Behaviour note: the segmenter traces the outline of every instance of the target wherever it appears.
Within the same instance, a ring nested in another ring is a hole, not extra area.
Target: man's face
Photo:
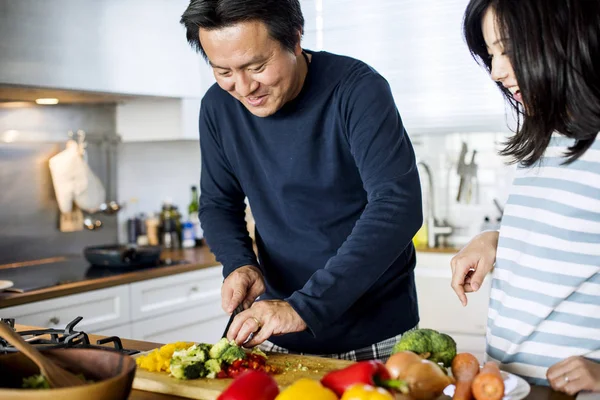
[[[299,93],[301,82],[298,60],[302,52],[299,40],[294,52],[284,49],[279,42],[270,37],[267,28],[261,21],[249,21],[236,24],[225,28],[212,30],[200,29],[199,34],[200,41],[212,67],[216,80],[220,87],[228,92],[237,99],[253,114],[260,117],[270,116],[276,112],[286,103],[291,100]]]

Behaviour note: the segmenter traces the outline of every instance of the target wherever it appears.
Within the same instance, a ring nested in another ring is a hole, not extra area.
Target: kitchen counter
[[[537,386],[532,386],[532,389],[527,399],[532,400],[574,400],[575,398],[562,393],[556,392],[547,387]],[[176,396],[166,395],[136,390],[132,390],[129,400],[177,400],[183,398]],[[141,351],[148,351],[159,347],[163,344],[148,342],[122,339],[123,348],[133,349]],[[90,334],[89,337],[91,342],[94,343],[99,339],[104,338],[101,336]],[[16,324],[17,331],[22,330],[37,329],[32,327],[24,326]],[[450,398],[443,396],[439,400],[445,400]]]
[[[23,293],[0,293],[0,309],[13,306],[75,294],[95,290],[151,279],[183,273],[215,266],[219,264],[212,253],[206,245],[198,248],[164,251],[161,255],[161,259],[168,259],[176,261],[186,260],[185,264],[168,265],[152,268],[129,270],[124,269],[122,273],[75,282],[62,284]],[[2,269],[15,268],[36,268],[35,262],[26,262],[7,265],[0,265],[0,277]]]

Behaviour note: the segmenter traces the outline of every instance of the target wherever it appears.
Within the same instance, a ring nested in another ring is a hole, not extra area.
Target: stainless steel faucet
[[[427,176],[428,182],[427,216],[426,220],[428,237],[428,247],[433,248],[438,246],[438,236],[447,236],[453,233],[453,229],[445,220],[443,224],[438,224],[438,223],[435,217],[435,200],[433,178],[430,167],[424,161],[419,161],[416,166],[421,166]]]

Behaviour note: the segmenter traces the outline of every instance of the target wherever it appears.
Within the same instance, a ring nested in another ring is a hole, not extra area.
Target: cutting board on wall
[[[216,400],[220,393],[226,389],[233,379],[211,379],[179,380],[170,376],[164,372],[151,372],[138,368],[132,385],[134,389],[184,397],[192,399],[209,400]],[[351,361],[323,358],[319,357],[284,354],[269,354],[268,363],[278,368],[281,372],[273,376],[281,388],[288,386],[300,378],[308,378],[318,380],[328,372],[346,367],[352,363]],[[306,371],[300,370],[299,365],[306,367]]]

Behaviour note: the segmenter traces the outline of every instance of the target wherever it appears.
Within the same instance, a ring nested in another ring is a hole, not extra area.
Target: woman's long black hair
[[[511,157],[513,161],[529,166],[536,162],[544,154],[554,130],[577,141],[567,152],[567,163],[576,160],[592,145],[600,129],[600,0],[471,0],[465,12],[463,27],[465,39],[474,58],[491,73],[491,64],[482,32],[482,19],[489,6],[494,10],[500,35],[504,40],[504,47],[511,61],[522,96],[525,107],[518,104],[507,89],[498,84],[503,93],[519,116],[519,129],[507,142],[501,154]]]

